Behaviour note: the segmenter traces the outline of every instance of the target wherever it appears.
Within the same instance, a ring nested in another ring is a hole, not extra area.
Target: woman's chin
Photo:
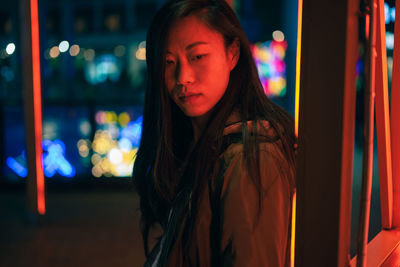
[[[195,110],[191,110],[185,109],[187,110],[182,110],[186,116],[193,118],[200,117],[206,114],[207,112],[208,111]]]

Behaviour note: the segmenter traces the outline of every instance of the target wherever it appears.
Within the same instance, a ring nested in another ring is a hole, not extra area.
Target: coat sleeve
[[[221,222],[222,226],[221,245],[221,252],[223,256],[224,266],[269,266],[273,267],[288,266],[289,262],[289,253],[291,209],[291,191],[288,180],[288,175],[294,175],[292,170],[287,164],[277,145],[268,143],[260,145],[260,169],[262,189],[261,209],[259,209],[259,192],[246,170],[241,145],[236,146],[228,153],[226,162],[227,166],[224,176],[224,182],[221,194]]]

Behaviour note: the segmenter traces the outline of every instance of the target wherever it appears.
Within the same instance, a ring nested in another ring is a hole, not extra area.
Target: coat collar
[[[265,136],[269,136],[271,137],[276,135],[275,130],[270,125],[269,121],[265,120],[262,120],[258,121],[247,121],[247,125],[248,129],[250,132],[254,132],[254,124],[256,124],[256,131],[261,135]],[[234,133],[241,133],[243,125],[240,119],[240,115],[236,112],[229,116],[222,135],[226,135]]]

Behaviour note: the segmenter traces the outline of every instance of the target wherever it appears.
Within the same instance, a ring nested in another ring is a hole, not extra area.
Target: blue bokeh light
[[[57,173],[62,176],[70,178],[74,177],[76,173],[75,169],[65,157],[65,144],[60,140],[57,139],[53,141],[47,140],[43,140],[42,144],[43,152],[42,158],[43,162],[44,175],[49,178],[53,177]],[[7,157],[7,166],[19,176],[23,178],[27,178],[28,171],[26,165],[25,151],[23,151],[20,156],[15,159],[11,157]]]

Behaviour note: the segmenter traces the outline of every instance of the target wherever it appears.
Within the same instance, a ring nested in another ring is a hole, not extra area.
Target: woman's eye
[[[167,65],[171,65],[174,64],[174,61],[169,59],[167,59],[166,62]]]
[[[202,54],[200,55],[196,55],[192,57],[192,61],[197,61],[202,59],[207,55]]]

